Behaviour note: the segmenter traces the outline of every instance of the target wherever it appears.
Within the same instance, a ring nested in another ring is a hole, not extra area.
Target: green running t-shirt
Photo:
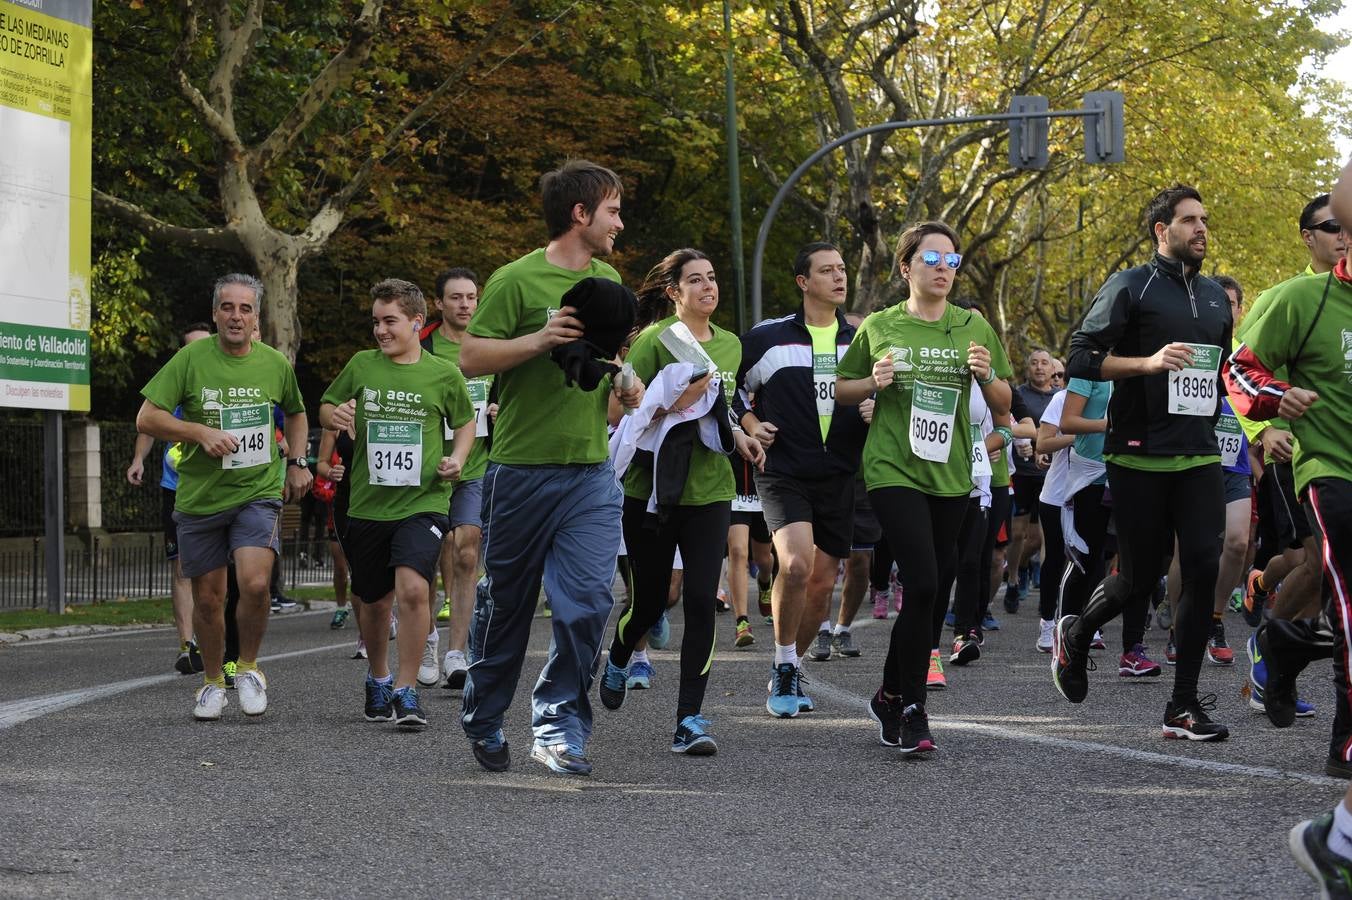
[[[731,462],[726,455],[716,452],[697,442],[692,453],[688,477],[679,502],[684,506],[694,506],[732,500],[735,495],[734,477]],[[661,341],[659,336],[679,318],[672,316],[646,327],[635,339],[625,360],[633,365],[635,374],[647,384],[664,367],[677,361]],[[741,359],[741,343],[737,336],[710,324],[713,335],[710,340],[700,342],[701,349],[710,357],[721,380],[725,402],[731,403]],[[631,465],[624,478],[624,492],[627,497],[647,499],[652,493],[652,472],[644,467]]]
[[[1289,423],[1296,442],[1293,460],[1297,491],[1302,492],[1312,479],[1327,477],[1352,480],[1352,453],[1347,442],[1348,423],[1352,421],[1352,285],[1329,274],[1292,279],[1272,289],[1273,296],[1267,314],[1244,332],[1244,344],[1265,365],[1290,385],[1316,391],[1318,398],[1301,417]]]
[[[932,323],[908,314],[903,303],[870,315],[862,324],[839,364],[838,375],[846,380],[871,377],[874,363],[891,352],[894,368],[894,383],[876,395],[876,405],[863,452],[863,472],[868,490],[897,486],[911,487],[932,496],[967,496],[972,488],[969,430],[969,395],[973,380],[966,362],[969,342],[988,347],[995,377],[1008,379],[1012,373],[1005,351],[989,324],[976,314],[947,303],[942,317]]]
[[[436,471],[441,458],[452,453],[453,441],[446,437],[446,422],[454,430],[472,419],[473,413],[464,379],[457,366],[423,350],[417,363],[397,364],[379,350],[367,350],[356,353],[321,397],[323,403],[339,405],[356,398],[355,447],[351,470],[347,476],[350,486],[350,517],[378,521],[400,521],[422,513],[446,515],[453,482],[442,480]]]
[[[466,379],[466,385],[473,409],[476,426],[476,435],[486,433],[488,400],[493,380],[492,374]],[[485,437],[477,436],[459,482],[469,482],[483,477],[488,463],[488,446]],[[458,367],[461,344],[450,340],[438,330],[432,333],[432,351],[437,357],[447,360]]]
[[[209,515],[262,499],[280,499],[285,478],[285,463],[278,452],[272,408],[279,407],[288,415],[305,411],[293,368],[285,356],[273,348],[255,341],[247,355],[233,357],[222,350],[217,336],[183,346],[141,391],[144,398],[167,412],[181,405],[183,420],[230,432],[239,440],[238,450],[222,458],[212,457],[196,443],[184,442],[178,469],[180,478],[174,509],[190,515]]]
[[[497,375],[499,410],[489,457],[492,462],[515,465],[597,464],[608,459],[606,420],[610,381],[607,377],[593,392],[566,386],[562,369],[545,352]],[[585,277],[598,277],[620,282],[618,272],[606,263],[594,259],[585,270],[573,271],[548,263],[544,249],[538,249],[496,270],[485,284],[480,302],[467,331],[478,338],[511,339],[538,332],[562,305],[561,296]]]

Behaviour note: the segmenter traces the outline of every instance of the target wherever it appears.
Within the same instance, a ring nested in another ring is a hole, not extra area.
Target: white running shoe
[[[398,619],[396,610],[392,610],[391,613],[390,627],[389,640],[392,641],[396,640],[398,632]]]
[[[210,721],[219,720],[222,716],[223,711],[228,704],[228,697],[225,689],[209,684],[204,684],[196,694],[193,714],[194,718],[200,721]]]
[[[416,678],[419,684],[427,687],[434,686],[438,683],[440,676],[438,661],[439,638],[434,631],[425,643],[424,650]]]
[[[1052,637],[1056,624],[1054,620],[1045,620],[1039,619],[1040,631],[1036,644],[1036,648],[1039,652],[1048,653],[1052,653],[1053,641]]]
[[[449,650],[445,656],[444,665],[445,682],[443,686],[451,690],[463,690],[467,679],[468,663],[464,652],[459,650]]]
[[[267,686],[266,679],[260,670],[255,669],[250,671],[238,673],[236,677],[236,690],[239,697],[241,709],[247,716],[261,716],[267,709]]]

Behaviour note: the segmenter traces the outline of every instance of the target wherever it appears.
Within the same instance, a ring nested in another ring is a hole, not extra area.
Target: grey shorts
[[[173,518],[177,525],[179,558],[183,576],[189,578],[203,575],[226,566],[235,550],[242,547],[270,548],[280,555],[281,500],[255,500],[211,515],[194,515],[175,511]]]
[[[483,477],[469,481],[458,482],[454,487],[449,506],[449,525],[452,530],[463,525],[471,526],[482,529],[482,511]]]
[[[1243,473],[1237,473],[1227,470],[1223,472],[1224,498],[1226,504],[1243,500],[1249,500],[1251,496],[1250,475]]]

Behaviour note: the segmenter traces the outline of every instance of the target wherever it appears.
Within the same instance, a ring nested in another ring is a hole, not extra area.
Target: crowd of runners
[[[839,249],[824,241],[805,244],[788,274],[802,295],[795,312],[735,335],[713,323],[720,295],[713,261],[698,249],[677,249],[657,263],[634,293],[605,261],[622,229],[620,178],[596,164],[573,160],[540,180],[548,245],[496,270],[483,285],[468,267],[441,272],[429,303],[414,282],[387,278],[370,289],[374,348],[358,351],[324,392],[316,416],[323,435],[313,468],[304,450],[311,425],[289,360],[256,339],[264,288],[249,274],[218,278],[210,305],[216,333],[201,324],[144,389],[133,481],[153,438],[164,439],[180,650],[179,671],[203,673],[191,713],[201,721],[221,718],[232,686],[244,715],[265,713],[269,685],[257,661],[272,598],[282,505],[312,492],[328,504],[340,600],[350,591],[366,667],[362,716],[412,731],[429,725],[419,687],[463,691],[461,724],[477,762],[496,773],[512,765],[504,727],[540,603],[547,604],[551,643],[532,695],[532,759],[561,774],[590,775],[591,686],[609,711],[657,678],[646,651],[672,639],[666,610],[684,605],[671,751],[706,756],[718,748],[702,703],[717,647],[716,612],[731,607],[733,648],[773,639],[765,710],[789,719],[815,710],[804,661],[861,657],[850,628],[861,608],[893,623],[868,710],[881,743],[909,755],[936,751],[926,700],[962,667],[977,663],[999,607],[1014,614],[1038,583],[1040,631],[1028,654],[1047,654],[1050,686],[1071,703],[1085,702],[1095,663],[1116,654],[1121,678],[1156,678],[1173,666],[1173,689],[1160,717],[1162,737],[1204,742],[1227,738],[1203,666],[1234,664],[1226,607],[1243,612],[1248,702],[1279,729],[1316,712],[1319,659],[1333,659],[1332,734],[1323,771],[1352,778],[1352,600],[1343,573],[1352,568],[1352,257],[1352,164],[1333,191],[1287,212],[1311,260],[1305,270],[1259,294],[1222,275],[1204,276],[1209,216],[1200,193],[1182,184],[1161,191],[1144,211],[1151,258],[1106,278],[1060,360],[1048,349],[1029,352],[1021,384],[981,304],[956,289],[963,262],[959,235],[942,221],[915,223],[900,234],[894,262],[907,299],[862,317],[846,313],[850,277]],[[1332,814],[1296,826],[1289,841],[1298,861],[1338,897],[1352,890],[1352,790]],[[1144,644],[1152,618],[1167,636],[1161,659]],[[1121,646],[1108,649],[1105,628],[1117,618]],[[449,624],[442,657],[438,621]]]

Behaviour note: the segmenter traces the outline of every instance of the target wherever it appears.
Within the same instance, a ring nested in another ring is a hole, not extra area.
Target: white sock
[[[394,680],[392,673],[382,677],[377,677],[372,674],[371,677],[377,684],[392,684]]]
[[[805,659],[805,655],[795,655],[795,664],[797,668],[802,669]]]
[[[634,662],[641,662],[648,663],[649,661],[646,650],[635,650],[631,656],[631,664]]]
[[[796,644],[784,645],[780,645],[776,643],[775,652],[775,666],[790,662],[796,666],[801,665],[796,650]]]
[[[1329,832],[1327,843],[1328,848],[1333,852],[1346,859],[1352,857],[1352,813],[1343,802],[1339,802],[1335,809],[1333,825]]]
[[[836,624],[833,631],[834,635],[839,635],[843,633],[849,633],[851,627],[844,625]]]
[[[829,619],[823,621],[819,627],[819,632],[823,631],[830,632],[832,627],[832,624]]]

